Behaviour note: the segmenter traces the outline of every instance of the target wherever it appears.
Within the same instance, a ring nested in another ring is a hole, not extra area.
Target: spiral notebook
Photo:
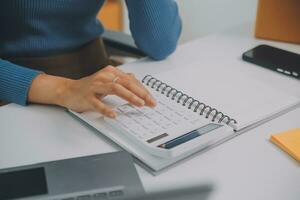
[[[219,144],[294,108],[298,106],[300,102],[298,98],[286,94],[254,80],[243,77],[237,78],[235,81],[225,82],[226,76],[219,78],[220,83],[224,81],[222,87],[218,84],[209,86],[209,82],[205,82],[205,78],[201,80],[196,79],[199,68],[175,69],[165,73],[157,74],[157,76],[147,75],[142,78],[143,83],[158,101],[157,107],[153,109],[145,107],[141,108],[137,108],[118,98],[110,96],[105,99],[103,99],[113,106],[118,114],[117,120],[105,118],[101,115],[96,113],[86,113],[80,114],[70,111],[74,115],[132,154],[141,163],[153,172],[158,172],[197,152],[204,151],[209,149]],[[235,90],[227,91],[221,89],[228,88],[236,83],[240,83],[240,90],[236,85]],[[189,79],[180,79],[176,78],[186,73],[189,72]],[[190,91],[193,96],[185,91]],[[177,86],[173,86],[170,82]]]

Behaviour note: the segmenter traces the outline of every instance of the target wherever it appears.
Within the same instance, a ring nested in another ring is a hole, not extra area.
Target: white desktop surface
[[[273,199],[292,199],[298,200],[300,196],[300,164],[294,160],[269,141],[270,134],[294,128],[300,127],[300,107],[290,112],[237,137],[207,152],[196,155],[156,176],[152,175],[137,165],[137,169],[146,191],[162,190],[167,188],[184,186],[209,182],[214,184],[215,188],[210,199]],[[0,168],[10,167],[53,160],[115,151],[119,148],[92,130],[71,117],[64,109],[53,106],[32,105],[25,107],[12,104],[0,108]],[[177,52],[164,61],[153,63],[147,60],[142,61],[143,65],[138,63],[126,65],[123,69],[135,72],[139,76],[146,72],[153,74],[163,71],[167,71],[175,67],[184,67],[184,63],[189,62],[185,57],[188,53],[190,58],[195,55],[195,59],[215,59],[227,57],[229,59],[240,59],[241,53],[261,43],[266,43],[292,51],[300,53],[300,46],[291,44],[257,40],[252,37],[251,25],[238,27],[220,34],[212,35],[182,46],[178,48]],[[249,65],[250,66],[242,69],[250,76],[285,91],[290,94],[300,97],[300,81],[274,73],[269,70]]]

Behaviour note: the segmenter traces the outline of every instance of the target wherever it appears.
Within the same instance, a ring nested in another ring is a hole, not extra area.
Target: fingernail
[[[151,105],[155,106],[156,105],[156,101],[150,94],[148,98],[147,98]]]
[[[110,112],[109,114],[108,112],[108,116],[111,118],[116,118],[116,113],[112,112]]]
[[[145,101],[137,97],[134,97],[135,101],[138,105],[143,106],[145,105]]]
[[[151,101],[152,104],[155,105],[156,105],[156,100],[152,98]]]

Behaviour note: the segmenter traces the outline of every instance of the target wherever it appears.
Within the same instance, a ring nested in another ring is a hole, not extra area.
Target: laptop
[[[211,184],[203,184],[197,186],[182,188],[175,188],[167,190],[154,192],[150,192],[145,194],[139,195],[129,200],[208,200],[213,190],[213,188]],[[125,199],[128,200],[130,199]]]
[[[12,199],[37,200],[49,199],[60,200],[88,200],[111,199],[117,200],[120,199],[132,199],[137,196],[143,196],[145,193],[139,177],[137,173],[131,157],[128,153],[123,151],[119,152],[110,153],[81,157],[55,161],[0,170],[0,200]]]

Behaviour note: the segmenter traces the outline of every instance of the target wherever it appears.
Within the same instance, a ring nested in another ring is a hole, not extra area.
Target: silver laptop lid
[[[77,199],[82,200],[111,198],[118,199],[131,198],[134,196],[144,194],[144,190],[135,169],[131,156],[125,152],[117,152],[62,160],[49,162],[26,166],[0,170],[0,199],[65,199]]]

